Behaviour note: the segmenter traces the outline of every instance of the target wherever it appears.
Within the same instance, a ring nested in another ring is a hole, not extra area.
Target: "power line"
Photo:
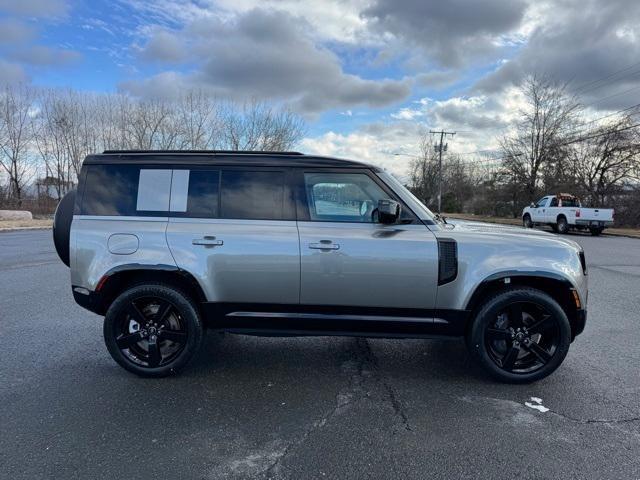
[[[575,91],[575,93],[584,93],[583,90],[585,88],[616,76],[620,73],[630,70],[636,67],[636,66],[640,66],[640,61],[630,65],[598,79],[586,83],[578,87]],[[601,87],[596,87],[599,88]]]

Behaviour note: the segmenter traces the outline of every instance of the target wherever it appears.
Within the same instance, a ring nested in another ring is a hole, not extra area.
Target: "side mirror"
[[[377,214],[378,212],[378,222],[385,224],[391,224],[396,223],[400,216],[401,208],[399,203],[393,200],[387,199],[382,199],[378,201]]]
[[[535,206],[535,203],[532,202],[530,205],[531,208],[535,208],[536,204]]]

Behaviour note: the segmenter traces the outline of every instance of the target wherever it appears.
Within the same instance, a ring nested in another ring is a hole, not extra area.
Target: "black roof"
[[[207,150],[107,150],[102,153],[89,155],[84,159],[84,164],[122,164],[129,163],[153,165],[173,165],[177,164],[202,165],[238,165],[271,166],[320,167],[347,168],[377,168],[365,163],[329,157],[307,155],[297,152],[249,151]]]

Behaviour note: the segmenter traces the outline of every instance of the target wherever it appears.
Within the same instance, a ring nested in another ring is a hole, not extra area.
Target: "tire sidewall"
[[[480,309],[475,317],[467,338],[467,344],[472,354],[486,370],[490,374],[496,379],[509,383],[527,383],[542,379],[555,371],[560,365],[566,356],[571,342],[571,328],[566,314],[555,300],[545,293],[538,290],[526,288],[506,290],[489,299]],[[514,301],[525,301],[541,305],[556,318],[560,333],[560,337],[557,349],[550,361],[540,369],[532,373],[522,374],[507,372],[498,367],[489,355],[484,338],[485,330],[503,308]]]
[[[197,351],[202,341],[203,329],[196,307],[190,298],[175,288],[159,284],[143,284],[131,288],[121,293],[110,306],[104,318],[103,333],[106,346],[113,359],[121,366],[127,370],[141,376],[150,377],[162,377],[176,373],[186,365]],[[171,302],[179,312],[185,324],[187,332],[187,342],[180,354],[169,364],[154,368],[139,366],[130,361],[119,348],[116,343],[117,327],[125,310],[131,301],[146,296],[159,297]]]
[[[568,232],[568,225],[567,221],[565,217],[560,217],[557,222],[557,226],[558,232],[563,234]]]
[[[529,214],[525,214],[523,218],[523,224],[524,228],[533,228],[533,223]]]

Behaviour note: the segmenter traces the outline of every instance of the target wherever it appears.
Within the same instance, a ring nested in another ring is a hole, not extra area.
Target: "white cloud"
[[[331,131],[315,137],[307,137],[300,142],[300,148],[306,153],[352,159],[372,164],[383,168],[401,178],[406,177],[411,158],[404,155],[393,155],[397,153],[418,153],[421,134],[425,131],[423,126],[412,122],[398,122],[384,123],[380,122],[366,125],[351,133],[344,134]]]

